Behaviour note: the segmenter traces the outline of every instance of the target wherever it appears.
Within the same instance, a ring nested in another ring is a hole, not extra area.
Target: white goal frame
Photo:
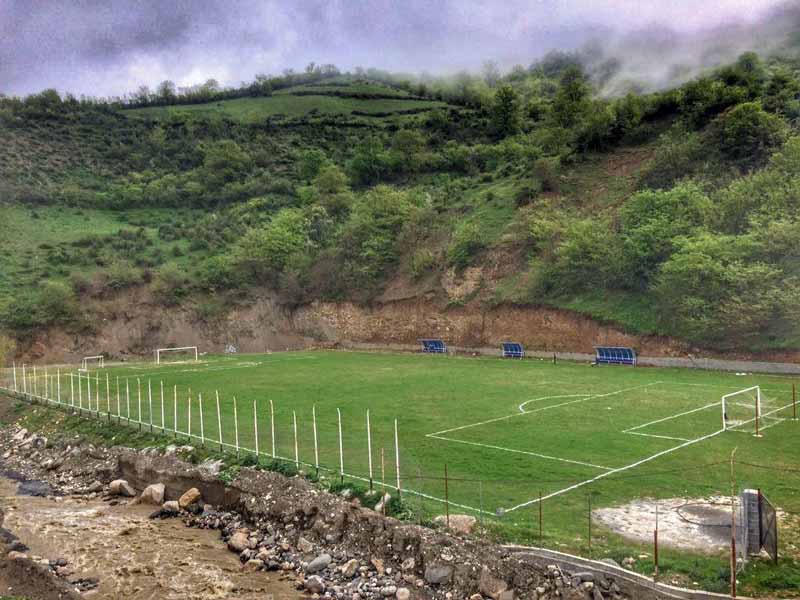
[[[735,404],[734,400],[737,395],[744,394],[750,394],[755,391],[755,395],[749,397],[754,399],[754,404],[739,405],[752,410],[752,415],[749,419],[737,424],[742,425],[750,423],[754,423],[754,431],[753,435],[756,437],[762,437],[762,431],[771,425],[764,425],[764,418],[789,406],[781,407],[771,411],[764,413],[763,399],[760,386],[756,385],[724,395],[721,399],[722,417],[723,431],[732,430],[737,431],[737,427],[730,427],[729,424],[730,419],[727,418],[729,405]],[[777,419],[778,422],[784,419]]]
[[[161,353],[166,352],[181,351],[194,350],[194,362],[199,362],[199,354],[197,346],[185,346],[187,347],[169,348],[160,348],[155,350],[155,354],[156,364],[161,364]]]
[[[88,371],[89,365],[89,361],[96,361],[97,368],[105,368],[104,355],[96,355],[92,356],[83,357],[81,361],[81,365],[79,370],[84,372]]]

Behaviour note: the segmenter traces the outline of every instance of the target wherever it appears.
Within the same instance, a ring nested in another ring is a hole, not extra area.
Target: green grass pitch
[[[602,366],[565,362],[329,351],[310,351],[251,355],[201,356],[199,362],[124,364],[91,371],[92,378],[100,374],[100,410],[117,412],[117,377],[120,382],[120,405],[123,418],[129,414],[124,385],[127,380],[131,418],[138,421],[140,388],[143,428],[149,429],[151,400],[154,429],[161,426],[161,382],[165,389],[164,416],[166,428],[173,429],[176,388],[179,437],[185,439],[189,429],[189,400],[191,396],[191,434],[198,437],[201,431],[199,395],[203,398],[202,430],[208,447],[217,448],[219,437],[215,398],[220,393],[223,441],[227,448],[235,444],[234,395],[239,423],[239,445],[255,449],[254,401],[257,407],[258,445],[265,461],[272,451],[271,400],[274,408],[275,448],[278,455],[292,460],[295,455],[294,423],[297,419],[297,452],[302,463],[315,464],[312,406],[316,412],[319,462],[334,479],[340,469],[337,408],[341,411],[344,472],[368,480],[369,466],[366,413],[370,410],[373,479],[396,485],[394,421],[398,422],[401,483],[409,500],[422,502],[430,514],[443,512],[445,464],[449,475],[447,494],[453,511],[482,511],[486,519],[503,512],[502,522],[528,527],[538,519],[538,497],[542,495],[547,538],[575,548],[585,536],[586,521],[575,517],[585,513],[587,502],[595,506],[614,506],[639,498],[694,498],[730,492],[729,456],[735,447],[740,462],[767,467],[738,464],[735,472],[740,483],[762,488],[772,501],[790,511],[799,512],[800,422],[791,421],[791,407],[776,414],[787,419],[772,423],[760,439],[743,432],[719,432],[722,425],[720,399],[723,394],[758,384],[773,406],[787,406],[792,400],[792,378],[676,369]],[[69,379],[62,368],[61,400],[69,402]],[[84,374],[81,400],[86,407],[89,393]],[[91,394],[96,402],[98,386],[93,378]],[[109,379],[110,400],[106,400],[106,373]]]

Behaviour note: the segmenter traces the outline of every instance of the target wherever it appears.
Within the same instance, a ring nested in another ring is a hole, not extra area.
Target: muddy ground
[[[187,528],[180,520],[150,520],[151,507],[121,503],[114,506],[100,500],[83,497],[33,497],[17,495],[18,482],[0,477],[0,504],[5,514],[5,527],[30,549],[25,554],[64,563],[65,581],[97,580],[98,585],[91,595],[96,598],[161,599],[186,599],[211,600],[221,598],[253,600],[271,596],[276,600],[292,600],[303,597],[292,584],[270,575],[245,571],[237,557],[228,551],[215,531]],[[2,594],[22,593],[31,600],[54,597],[45,584],[29,589],[7,578],[0,580]]]

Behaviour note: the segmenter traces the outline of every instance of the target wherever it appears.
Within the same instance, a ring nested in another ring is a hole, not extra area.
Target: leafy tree
[[[315,148],[311,148],[303,153],[300,162],[300,176],[306,180],[311,180],[315,178],[323,167],[327,165],[330,161],[326,155],[322,150]]]
[[[696,185],[686,183],[667,191],[646,191],[637,193],[628,200],[619,211],[621,244],[622,274],[625,285],[632,288],[646,289],[650,280],[661,264],[668,259],[681,239],[692,235],[702,228],[712,208],[711,201]]]
[[[670,329],[696,342],[741,345],[743,340],[765,339],[772,327],[783,324],[786,318],[797,313],[798,304],[797,281],[787,278],[779,268],[751,258],[754,243],[746,237],[726,236],[707,234],[687,241],[662,267],[654,290],[662,305],[662,318]]]
[[[205,146],[201,178],[211,190],[218,190],[226,184],[242,179],[253,168],[253,161],[247,152],[233,140],[225,139]]]
[[[355,149],[353,157],[347,165],[354,181],[361,184],[372,184],[377,182],[388,175],[392,169],[391,160],[383,145],[377,137],[370,137],[363,140]]]
[[[785,135],[785,126],[779,117],[768,113],[756,102],[747,102],[731,108],[717,118],[713,124],[710,134],[724,157],[747,169],[762,166],[775,148],[783,142]]]
[[[174,103],[177,97],[175,83],[169,80],[164,80],[158,85],[156,94],[160,102],[164,104],[170,104]]]
[[[392,149],[398,155],[400,164],[405,171],[412,172],[417,170],[421,162],[421,155],[426,143],[425,138],[422,133],[415,129],[408,128],[404,128],[397,131],[393,137],[392,142]]]
[[[800,97],[800,83],[794,73],[784,66],[780,66],[775,69],[766,87],[763,99],[763,105],[765,110],[785,116],[789,116],[792,112],[792,104],[797,102]]]
[[[551,114],[556,124],[561,127],[570,128],[574,126],[583,118],[590,106],[589,98],[590,94],[590,87],[587,79],[581,68],[575,64],[565,68],[560,78],[558,89],[553,102]]]
[[[448,262],[458,270],[462,270],[468,266],[476,254],[485,247],[485,243],[482,238],[479,227],[476,223],[468,221],[460,225],[454,233],[447,251]]]
[[[495,94],[491,110],[491,116],[493,128],[497,136],[501,138],[517,133],[520,126],[520,101],[517,93],[511,86],[505,85],[499,88]]]
[[[305,251],[308,244],[308,220],[301,210],[287,208],[278,212],[266,226],[250,229],[233,249],[233,262],[242,272],[262,282],[269,281],[282,271],[290,256],[295,253]]]
[[[349,188],[347,175],[337,165],[330,165],[323,168],[314,179],[313,185],[316,199],[327,211],[331,216],[338,217],[344,215],[349,208],[352,201],[352,195]]]

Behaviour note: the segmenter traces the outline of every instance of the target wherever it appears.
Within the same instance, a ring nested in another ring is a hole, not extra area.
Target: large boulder
[[[127,481],[120,479],[112,481],[109,485],[109,493],[113,495],[129,497],[135,497],[135,490],[129,485]]]
[[[229,549],[235,552],[240,553],[249,547],[249,531],[246,529],[238,529],[231,537],[228,541],[228,545]]]
[[[161,483],[156,483],[148,486],[144,489],[140,497],[140,501],[145,504],[149,504],[158,506],[163,504],[165,495],[165,485]]]
[[[508,587],[506,582],[492,575],[488,568],[484,567],[481,572],[479,580],[479,591],[484,595],[488,596],[494,600],[498,600],[503,592],[507,591]]]
[[[178,500],[180,508],[185,509],[189,506],[196,503],[200,500],[202,496],[200,492],[197,488],[191,488],[184,493]]]
[[[426,568],[424,574],[425,581],[430,584],[435,585],[441,585],[450,583],[453,573],[453,567],[448,565],[432,565],[427,567]]]

